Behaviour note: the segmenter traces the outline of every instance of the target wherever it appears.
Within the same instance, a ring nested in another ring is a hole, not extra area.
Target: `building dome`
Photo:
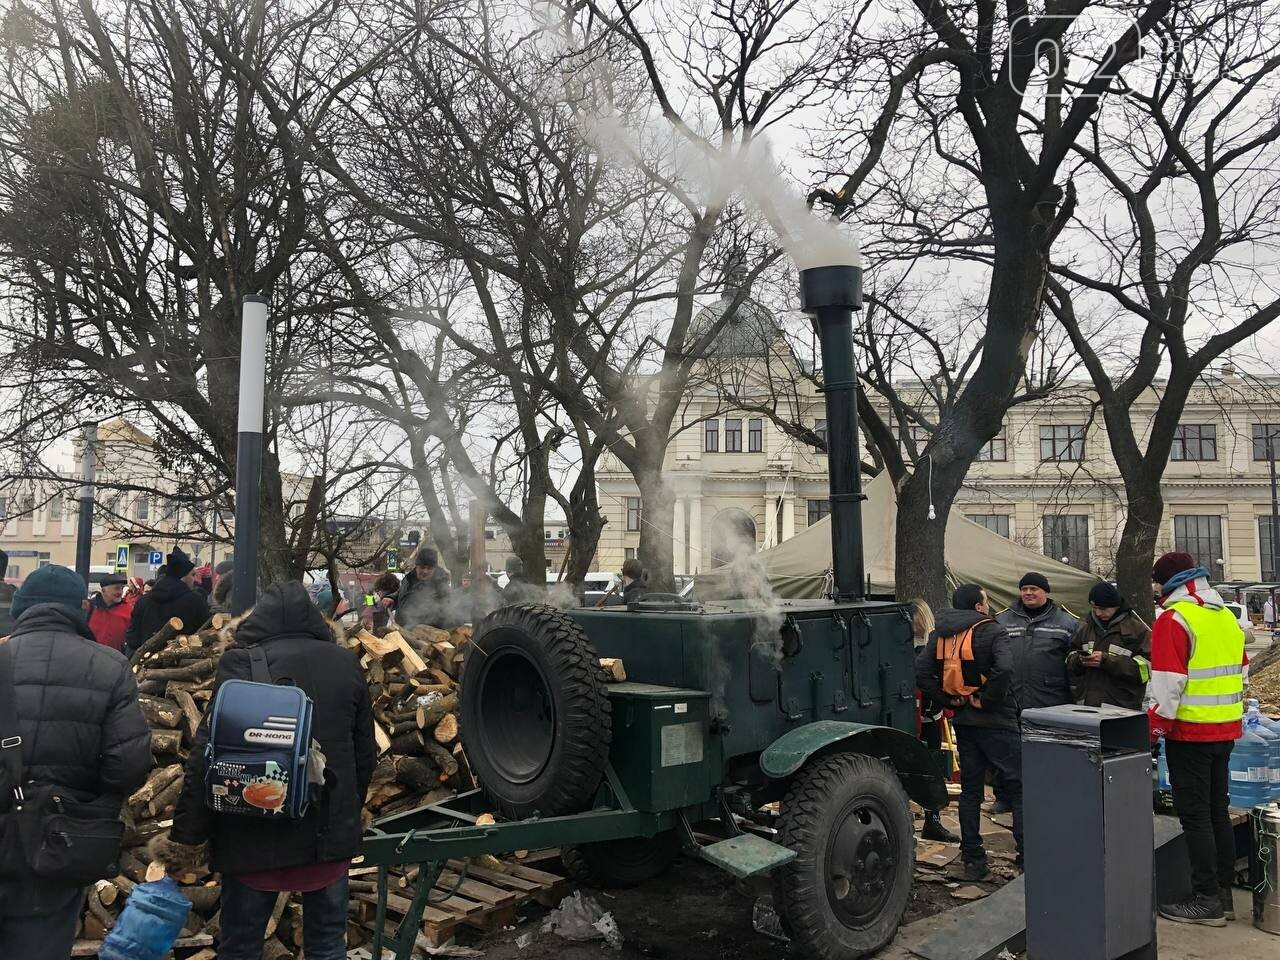
[[[763,357],[769,354],[777,337],[781,335],[780,327],[771,311],[749,295],[746,268],[736,267],[731,270],[723,291],[716,303],[699,309],[691,321],[686,341],[691,354],[696,350],[702,358]],[[717,325],[744,287],[748,293],[707,345],[698,350],[701,339]]]

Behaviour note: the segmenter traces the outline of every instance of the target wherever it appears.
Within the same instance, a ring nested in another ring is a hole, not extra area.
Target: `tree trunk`
[[[1163,514],[1163,501],[1158,481],[1154,484],[1126,484],[1126,492],[1129,508],[1118,547],[1116,562],[1117,585],[1122,595],[1139,615],[1149,624],[1153,622],[1154,608],[1151,573]]]
[[[287,534],[287,526],[279,461],[273,450],[265,449],[263,453],[260,490],[259,543],[259,555],[258,572],[260,585],[299,578],[295,568]]]
[[[927,470],[918,470],[905,479],[897,492],[897,514],[895,530],[895,596],[902,601],[922,597],[935,611],[951,606],[945,559],[946,526],[950,511],[964,475],[964,469],[959,469],[959,480],[955,479],[957,464],[948,464],[946,470],[935,469],[933,477],[932,502],[936,519],[927,519],[931,500]]]
[[[658,450],[656,467],[648,466],[632,471],[641,494],[641,525],[638,557],[648,575],[648,590],[655,592],[674,592],[673,558],[674,554],[672,533],[674,521],[674,496],[666,483],[661,467],[662,451]]]
[[[579,585],[590,571],[598,549],[599,538],[606,522],[600,513],[596,489],[594,468],[588,469],[584,467],[569,497],[570,508],[568,512],[569,536],[568,558],[565,568],[564,581]]]

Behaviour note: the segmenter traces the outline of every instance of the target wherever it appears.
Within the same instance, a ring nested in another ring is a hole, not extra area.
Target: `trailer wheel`
[[[497,609],[480,622],[468,648],[461,684],[461,740],[476,777],[497,808],[507,817],[552,816],[579,812],[591,804],[607,764],[611,734],[610,707],[597,654],[582,628],[558,610],[540,605],[517,605]]]
[[[778,842],[797,852],[797,858],[774,873],[774,898],[780,913],[804,956],[824,960],[844,960],[876,953],[892,940],[908,905],[914,868],[913,824],[907,797],[894,770],[886,762],[863,755],[844,753],[820,759],[804,767],[791,783],[782,802]]]
[[[629,888],[659,876],[668,870],[680,853],[680,843],[674,831],[665,831],[650,838],[632,838],[562,847],[561,860],[572,878],[585,885],[598,888]]]

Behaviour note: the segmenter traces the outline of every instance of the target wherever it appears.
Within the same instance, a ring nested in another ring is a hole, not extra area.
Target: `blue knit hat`
[[[82,603],[87,596],[87,583],[76,571],[60,565],[46,565],[32,572],[14,594],[11,603],[11,615],[16,619],[29,608],[38,604],[53,603],[60,605],[76,615],[83,615]]]

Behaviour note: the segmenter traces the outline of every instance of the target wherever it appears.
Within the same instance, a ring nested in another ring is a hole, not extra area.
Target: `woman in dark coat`
[[[206,862],[223,875],[219,960],[260,960],[263,934],[279,891],[303,892],[305,955],[312,960],[340,960],[346,956],[347,869],[358,852],[362,833],[361,812],[375,762],[372,713],[366,681],[355,654],[337,645],[329,626],[300,582],[274,583],[236,631],[236,644],[221,656],[214,692],[228,679],[251,680],[250,647],[262,645],[273,681],[291,681],[306,692],[314,706],[312,735],[326,758],[324,793],[302,819],[260,818],[213,812],[204,803],[208,717],[202,725],[192,746],[170,837],[155,853],[175,872]]]

